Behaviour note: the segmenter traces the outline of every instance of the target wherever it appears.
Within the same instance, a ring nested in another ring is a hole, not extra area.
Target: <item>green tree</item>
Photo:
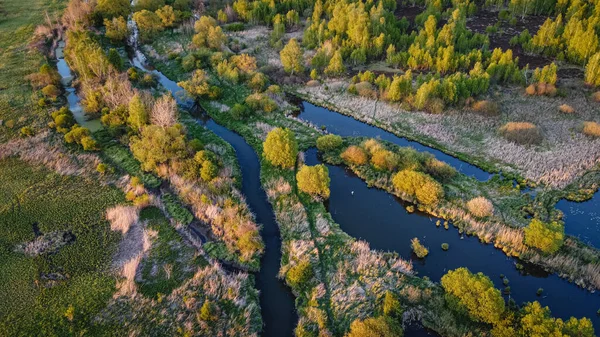
[[[292,38],[280,52],[280,58],[285,71],[293,75],[295,71],[297,74],[302,72],[304,68],[303,61],[303,53],[300,46],[295,38]]]
[[[342,145],[343,141],[341,136],[332,134],[327,134],[329,135],[320,136],[317,140],[316,144],[319,151],[325,151],[323,152],[334,150],[338,148]]]
[[[309,260],[305,260],[298,263],[291,267],[286,274],[286,280],[289,285],[293,288],[304,287],[313,278],[314,274],[312,267]]]
[[[163,30],[162,22],[159,16],[155,13],[151,11],[145,10],[133,13],[133,18],[139,28],[140,38],[142,41],[146,42],[154,38],[157,34]]]
[[[400,76],[394,76],[392,81],[389,86],[389,90],[387,94],[387,99],[391,101],[396,102],[401,100],[407,97],[411,94],[413,89],[412,86],[412,74],[410,70],[407,70],[406,73]]]
[[[166,164],[184,157],[186,152],[185,135],[182,125],[176,124],[176,125],[164,128],[157,125],[148,125],[142,128],[140,135],[132,137],[130,145],[133,154],[140,162],[142,168],[146,171],[151,171],[156,169],[159,164]]]
[[[334,54],[329,63],[329,64],[325,70],[325,74],[332,76],[336,76],[340,75],[345,72],[345,68],[341,52],[338,49]]]
[[[545,223],[538,219],[532,219],[529,225],[524,229],[525,235],[525,244],[530,247],[536,248],[545,253],[550,254],[555,252],[562,246],[564,239],[564,226],[556,221],[553,221],[549,223]]]
[[[456,298],[460,306],[465,308],[473,319],[484,322],[494,324],[499,323],[505,310],[505,302],[499,290],[494,287],[493,283],[488,277],[481,273],[473,274],[466,268],[458,268],[458,269],[450,271],[442,277],[441,284],[447,294],[451,295],[450,300]]]
[[[383,303],[383,315],[396,318],[401,317],[402,313],[402,308],[397,296],[390,291],[386,291]]]
[[[91,136],[90,130],[84,127],[75,124],[70,131],[65,134],[64,138],[67,143],[75,143],[81,145],[85,151],[93,151],[98,149],[97,143]]]
[[[344,337],[403,337],[403,331],[399,325],[391,317],[381,316],[376,318],[367,318],[363,320],[358,319],[352,322],[350,326],[350,331]]]
[[[130,0],[98,0],[95,10],[99,15],[106,19],[111,19],[115,17],[125,17],[129,14],[130,10]]]
[[[329,183],[330,185],[330,179],[328,170],[325,165],[320,164],[315,166],[310,166],[304,165],[297,171],[296,178],[298,187],[301,191],[309,194],[312,196],[318,196],[327,199],[330,194]]]
[[[110,48],[108,53],[107,58],[110,64],[112,64],[115,69],[120,71],[123,67],[124,62],[117,50],[114,48]]]
[[[135,130],[138,131],[144,126],[148,124],[149,120],[149,113],[147,108],[143,102],[139,94],[135,94],[132,98],[129,103],[129,115],[127,121],[130,127]]]
[[[298,145],[293,132],[288,129],[276,128],[269,132],[265,141],[263,144],[263,157],[273,165],[285,168],[290,168],[294,166],[298,152]]]
[[[187,81],[179,82],[178,85],[183,88],[186,92],[192,96],[197,97],[203,97],[209,95],[211,88],[208,75],[204,70],[198,69],[193,73],[191,78]]]
[[[600,53],[595,53],[589,60],[585,68],[585,84],[593,86],[600,86]]]
[[[416,198],[419,203],[426,205],[430,205],[435,204],[441,200],[444,196],[444,191],[440,183],[425,173],[408,170],[403,170],[394,175],[392,180],[394,187],[399,191],[408,195]]]
[[[171,6],[165,5],[165,6],[156,10],[156,13],[160,19],[162,23],[163,27],[173,27],[176,21],[177,21],[177,17],[176,13]]]
[[[104,19],[104,25],[106,29],[105,36],[109,38],[113,42],[121,42],[125,40],[129,35],[129,31],[126,20],[121,16],[111,19],[113,20]]]

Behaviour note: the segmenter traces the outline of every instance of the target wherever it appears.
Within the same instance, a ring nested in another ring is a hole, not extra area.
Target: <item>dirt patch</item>
[[[519,46],[510,46],[509,42],[512,37],[517,36],[523,31],[527,29],[531,35],[535,34],[546,19],[544,16],[526,16],[523,21],[518,20],[516,26],[510,26],[507,22],[503,22],[498,33],[489,35],[490,43],[490,50],[497,48],[508,49],[512,49],[514,57],[519,57],[519,66],[523,67],[528,63],[531,70],[537,67],[542,67],[552,62],[550,59],[537,55],[528,54]],[[495,24],[499,21],[497,12],[485,11],[480,11],[467,20],[467,28],[476,33],[486,34],[486,28]]]
[[[400,3],[402,2],[398,2],[396,10],[394,14],[398,19],[402,19],[404,17],[414,26],[415,19],[417,15],[418,15],[424,11],[424,8],[417,6],[405,6]]]

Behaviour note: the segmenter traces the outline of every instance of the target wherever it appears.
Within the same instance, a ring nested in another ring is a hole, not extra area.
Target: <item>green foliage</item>
[[[212,301],[206,300],[203,304],[198,314],[198,318],[203,321],[208,322],[216,321],[218,319],[217,314],[217,306]]]
[[[424,173],[410,170],[403,170],[394,175],[392,181],[395,189],[400,192],[416,198],[419,203],[426,205],[433,205],[438,203],[444,196],[444,191],[440,183],[439,183],[428,175]]]
[[[457,299],[458,305],[465,308],[473,319],[484,322],[494,324],[499,322],[505,310],[505,303],[499,290],[495,288],[492,282],[488,277],[481,273],[473,274],[466,268],[458,268],[458,269],[450,271],[442,277],[441,284],[447,294],[451,296],[449,300]]]
[[[551,63],[551,64],[544,66],[542,69],[538,68],[535,69],[533,75],[533,81],[537,83],[542,83],[554,85],[557,80],[557,67],[555,63]]]
[[[127,0],[98,0],[95,10],[97,14],[106,19],[111,19],[115,17],[127,17],[130,11],[130,2]]]
[[[363,320],[358,319],[352,322],[350,326],[350,331],[344,337],[403,337],[403,330],[396,321],[392,318],[384,316],[380,316],[375,318],[367,318]]]
[[[333,55],[326,69],[325,68],[325,73],[330,76],[338,76],[342,74],[346,71],[343,61],[342,55],[340,51],[338,49]]]
[[[198,69],[193,73],[191,78],[187,81],[179,82],[178,85],[185,89],[187,93],[194,97],[203,98],[207,97],[212,98],[217,98],[219,95],[219,88],[211,85],[209,76],[204,70]]]
[[[263,157],[273,165],[285,168],[290,168],[294,166],[298,152],[298,145],[293,132],[288,129],[276,128],[269,132],[265,141],[263,144]]]
[[[315,166],[311,166],[303,165],[298,171],[296,175],[297,184],[300,191],[307,193],[314,197],[317,196],[326,199],[329,197],[330,193],[329,187],[330,181],[328,169],[325,165],[320,164]]]
[[[314,276],[314,272],[311,263],[307,260],[303,260],[290,268],[286,274],[286,282],[294,289],[305,289],[309,287],[309,283]]]
[[[148,125],[142,129],[140,135],[131,138],[130,146],[133,154],[141,163],[141,167],[146,171],[152,171],[156,169],[159,164],[168,163],[183,157],[186,151],[184,130],[181,125],[177,124],[173,126],[165,128],[155,125]]]
[[[587,64],[585,68],[585,83],[594,87],[600,86],[600,53],[595,53],[590,59]]]
[[[384,315],[394,318],[398,318],[402,317],[402,313],[403,311],[399,300],[397,296],[390,291],[386,291],[383,303],[382,310]]]
[[[319,151],[323,151],[325,152],[335,150],[339,148],[342,145],[343,141],[342,137],[337,135],[331,134],[327,134],[329,135],[320,136],[317,140],[316,144]]]
[[[168,193],[162,194],[162,201],[164,202],[165,208],[170,217],[180,223],[184,225],[189,225],[193,221],[194,217],[192,213],[188,209],[183,206],[176,196]]]
[[[35,133],[32,127],[28,126],[27,126],[20,128],[20,136],[23,137],[29,137],[34,135]]]
[[[123,16],[119,16],[112,19],[113,20],[104,19],[104,25],[106,30],[105,35],[108,38],[113,42],[122,42],[126,40],[129,34],[129,30],[127,26],[127,23]]]
[[[163,25],[160,17],[154,12],[144,9],[133,14],[133,18],[135,21],[139,29],[140,37],[141,41],[147,42],[156,37],[163,29]]]
[[[547,223],[545,223],[538,219],[532,219],[529,225],[524,229],[525,235],[525,245],[538,249],[546,254],[551,254],[557,251],[562,246],[564,239],[564,225],[554,221]]]
[[[64,138],[67,143],[75,143],[82,146],[85,151],[91,151],[98,150],[98,146],[96,141],[92,138],[90,130],[84,127],[78,126],[80,125],[75,124],[70,131],[65,134]]]
[[[67,107],[63,107],[58,110],[54,111],[51,115],[53,119],[53,124],[52,122],[51,127],[56,128],[57,131],[61,133],[67,133],[75,123],[74,117],[71,111]]]
[[[522,309],[520,321],[521,328],[523,336],[575,336],[590,337],[594,336],[594,331],[593,326],[590,320],[586,318],[579,320],[572,317],[565,323],[560,319],[553,318],[548,307],[542,307],[540,303],[536,301],[529,303]]]
[[[280,58],[285,71],[291,74],[303,72],[304,68],[303,53],[301,48],[296,39],[292,37],[280,53]]]
[[[115,69],[120,71],[123,68],[124,64],[123,60],[118,52],[115,48],[110,48],[107,57],[108,62],[115,68]]]
[[[209,16],[201,16],[195,23],[194,27],[196,34],[193,36],[192,43],[196,48],[200,48],[204,47],[219,50],[221,49],[221,47],[226,40],[226,36],[223,32],[221,27],[217,25],[216,20]]]
[[[421,243],[418,238],[414,237],[411,241],[411,247],[413,251],[418,258],[423,258],[427,256],[429,252],[428,248],[427,248],[423,245]]]
[[[128,112],[127,123],[133,130],[138,131],[149,122],[149,113],[147,108],[143,102],[139,94],[135,94],[131,99],[129,103]]]
[[[387,99],[393,102],[400,101],[412,94],[413,89],[412,84],[412,73],[409,69],[403,75],[399,76],[395,75],[392,81],[389,85],[389,90],[387,94]]]

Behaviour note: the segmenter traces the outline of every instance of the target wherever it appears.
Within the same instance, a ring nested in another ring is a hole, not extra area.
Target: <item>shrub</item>
[[[397,168],[399,161],[399,157],[394,153],[388,150],[382,149],[374,152],[371,158],[371,164],[377,169],[382,170],[393,171]]]
[[[106,31],[105,36],[114,42],[118,42],[123,41],[128,37],[129,33],[126,20],[121,16],[111,19],[113,20],[104,19],[104,26],[106,27]]]
[[[525,245],[538,249],[544,253],[549,254],[556,252],[563,244],[564,236],[564,227],[559,223],[554,221],[549,223],[545,223],[538,219],[533,219],[528,226],[524,229],[525,235]]]
[[[411,247],[413,251],[419,258],[423,258],[427,256],[429,252],[429,250],[424,246],[420,243],[419,239],[415,237],[411,241]]]
[[[451,166],[444,162],[432,157],[431,157],[426,160],[425,165],[425,171],[429,174],[438,179],[442,181],[448,181],[456,176],[457,172],[455,168]]]
[[[242,104],[236,103],[230,110],[231,115],[236,119],[240,120],[250,116],[251,114],[251,110],[244,104]]]
[[[484,218],[482,217],[492,216],[494,208],[492,203],[485,197],[480,196],[475,198],[474,198],[467,202],[467,207],[470,213],[477,217]]]
[[[65,134],[64,138],[67,143],[74,143],[78,144],[82,146],[84,150],[88,151],[97,150],[97,144],[95,140],[91,137],[91,133],[89,129],[82,127],[78,125],[74,125],[70,131]]]
[[[34,132],[33,128],[29,126],[25,126],[20,129],[20,136],[23,137],[29,137],[34,135]]]
[[[400,337],[404,334],[401,328],[393,318],[384,316],[380,316],[376,318],[357,319],[351,323],[350,330],[346,335],[346,337]]]
[[[426,205],[432,205],[437,203],[444,197],[444,191],[441,185],[427,174],[410,170],[402,170],[395,175],[392,180],[394,186],[397,191],[407,194],[407,195],[415,197],[419,203]]]
[[[320,164],[315,166],[311,166],[303,165],[298,171],[296,175],[297,183],[300,190],[313,196],[318,196],[327,199],[330,194],[329,186],[330,182],[329,173],[327,167],[324,165]]]
[[[356,93],[361,96],[370,98],[375,99],[377,98],[377,93],[374,89],[373,85],[369,82],[363,81],[364,82],[357,83],[355,86]]]
[[[108,170],[108,165],[107,165],[104,163],[99,163],[97,166],[96,171],[101,174],[105,174]]]
[[[386,291],[383,303],[383,313],[385,316],[396,317],[402,317],[402,310],[400,302],[396,296],[390,290]]]
[[[574,108],[569,105],[565,104],[563,104],[559,106],[559,111],[566,114],[573,114],[575,112]]]
[[[318,138],[316,143],[318,150],[326,152],[327,151],[335,150],[341,146],[343,142],[342,137],[337,135],[329,134],[330,135],[325,135]]]
[[[441,247],[444,251],[447,251],[449,248],[449,244],[447,243],[443,243],[442,242]]]
[[[49,97],[54,98],[58,97],[61,93],[60,89],[58,89],[55,85],[51,84],[45,86],[42,90],[43,95]]]
[[[161,19],[156,13],[144,9],[140,11],[133,14],[133,17],[139,29],[140,35],[140,39],[146,42],[154,38],[157,34],[163,30],[163,27]]]
[[[311,265],[309,261],[305,260],[291,267],[288,271],[286,275],[286,280],[289,285],[293,288],[304,288],[313,277],[314,273]]]
[[[542,136],[538,128],[534,124],[527,122],[509,122],[502,126],[499,130],[500,134],[506,139],[512,142],[523,145],[534,145],[542,143]]]
[[[179,200],[175,196],[171,194],[165,193],[162,198],[167,212],[173,219],[182,224],[188,225],[192,222],[194,217],[192,213],[186,208],[182,206]]]
[[[130,145],[133,154],[141,163],[142,168],[146,171],[152,171],[160,164],[183,157],[186,151],[185,138],[184,132],[181,125],[178,124],[165,128],[155,125],[149,125],[143,128],[139,136],[132,137]]]
[[[481,100],[483,101],[478,101],[473,104],[472,109],[476,112],[482,115],[487,116],[495,116],[499,115],[500,111],[498,104],[496,102],[492,102],[487,100]]]
[[[367,154],[364,149],[358,146],[353,145],[348,147],[341,155],[341,159],[348,163],[355,165],[363,165],[367,163],[369,159]]]
[[[499,322],[505,310],[505,303],[499,290],[495,288],[493,283],[488,277],[481,273],[473,274],[466,268],[459,268],[449,272],[441,278],[441,284],[447,294],[452,295],[448,299],[451,303],[455,303],[460,307],[465,308],[471,317],[476,320],[493,324]]]
[[[600,102],[600,91],[597,91],[592,94],[592,99],[596,102]]]
[[[269,132],[263,146],[263,157],[273,165],[285,168],[290,168],[295,165],[298,152],[298,145],[293,132],[288,129],[276,128]]]
[[[290,74],[299,73],[303,72],[304,68],[303,57],[303,52],[300,46],[295,38],[292,38],[280,52],[280,59],[285,71]]]
[[[526,94],[531,96],[536,94],[536,86],[534,84],[530,84],[525,90]]]
[[[600,123],[589,121],[585,121],[583,124],[583,129],[582,131],[585,135],[593,137],[600,137]]]

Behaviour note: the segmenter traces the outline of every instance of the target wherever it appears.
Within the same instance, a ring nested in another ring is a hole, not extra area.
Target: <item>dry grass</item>
[[[537,145],[541,143],[543,138],[537,126],[532,123],[526,122],[508,122],[503,126],[499,129],[499,133],[506,139],[512,142],[522,145]]]
[[[115,206],[115,207],[108,209],[106,215],[107,220],[109,221],[111,226],[111,230],[116,231],[120,231],[123,235],[127,234],[129,230],[134,223],[138,222],[139,218],[139,208],[132,206]]]
[[[473,102],[472,109],[479,114],[486,116],[496,116],[500,114],[500,110],[499,105],[495,102],[490,101],[486,100],[481,100],[483,101],[478,101],[474,103]]]
[[[164,127],[168,127],[173,125],[177,123],[178,117],[178,109],[177,104],[174,98],[169,94],[164,95],[155,102],[151,112],[151,120],[153,124],[158,125]]]
[[[569,105],[567,104],[563,104],[559,106],[559,111],[566,114],[573,114],[575,111],[575,109]]]
[[[600,137],[600,123],[589,121],[587,121],[583,123],[583,128],[582,130],[583,134],[596,138]]]
[[[600,102],[600,91],[599,91],[592,93],[592,99],[596,102]]]
[[[470,213],[476,216],[481,218],[493,215],[494,208],[492,203],[485,197],[480,196],[470,200],[466,205]]]

